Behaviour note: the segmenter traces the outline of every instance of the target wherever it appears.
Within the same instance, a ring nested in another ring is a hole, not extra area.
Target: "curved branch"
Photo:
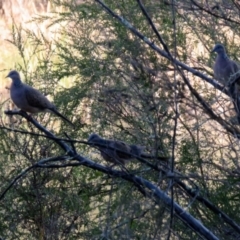
[[[209,78],[203,74],[190,67],[179,61],[174,58],[165,51],[162,50],[132,26],[127,20],[113,12],[109,7],[100,0],[94,0],[97,2],[102,6],[104,10],[119,21],[126,27],[135,35],[137,36],[147,44],[154,50],[162,56],[166,58],[171,61],[177,66],[192,73],[192,74],[201,78],[206,81],[212,85],[217,89],[221,91],[230,97],[232,97],[231,96],[227,90],[216,82],[214,79]],[[178,69],[178,70],[185,83],[188,87],[191,93],[195,96],[198,101],[202,106],[210,117],[212,119],[218,122],[224,128],[235,137],[239,139],[240,139],[240,131],[233,127],[225,121],[220,117],[215,114],[211,108],[198,93],[192,86],[188,80],[184,75],[183,71],[179,68]]]
[[[18,114],[24,117],[29,121],[36,127],[47,135],[52,137],[55,142],[63,149],[65,150],[67,155],[71,157],[66,160],[76,160],[79,162],[75,163],[62,164],[58,165],[52,164],[48,165],[47,163],[55,161],[63,161],[63,159],[59,157],[55,158],[41,160],[37,163],[30,167],[26,169],[18,176],[13,180],[5,191],[0,195],[0,200],[4,197],[7,191],[23,176],[32,169],[36,167],[64,167],[73,165],[83,165],[102,172],[115,177],[119,177],[133,183],[142,194],[149,197],[154,196],[156,201],[163,201],[169,208],[173,204],[176,215],[185,222],[189,225],[197,232],[201,234],[208,239],[213,240],[219,239],[189,213],[188,213],[175,202],[165,193],[156,186],[150,182],[140,177],[125,171],[114,170],[96,163],[78,154],[63,141],[57,139],[54,134],[50,132],[42,126],[35,120],[24,112],[20,111],[19,112],[15,112],[15,114]]]
[[[119,21],[126,27],[135,35],[145,42],[148,45],[159,54],[164,57],[171,61],[183,69],[186,70],[196,76],[199,77],[209,83],[217,89],[221,91],[227,95],[229,95],[230,94],[226,91],[225,87],[222,86],[215,80],[206,76],[206,75],[199,72],[185,64],[170,56],[167,52],[162,50],[145,36],[138,31],[137,29],[132,26],[132,24],[122,17],[113,12],[109,7],[100,0],[94,0],[97,2],[104,8],[104,10]]]
[[[197,7],[204,12],[205,12],[217,18],[218,18],[234,23],[238,25],[240,24],[240,22],[237,21],[229,17],[222,16],[215,13],[205,8],[196,2],[197,1],[191,0],[192,3]]]
[[[25,169],[17,176],[12,180],[8,186],[0,195],[0,200],[1,200],[5,197],[6,193],[10,190],[13,185],[19,181],[17,180],[19,180],[23,177],[31,170],[35,168],[39,165],[40,166],[41,164],[49,162],[69,159],[69,157],[63,156],[57,156],[59,157],[55,157],[42,160]]]

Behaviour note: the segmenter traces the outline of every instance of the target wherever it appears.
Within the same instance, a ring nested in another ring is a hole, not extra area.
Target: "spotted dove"
[[[22,82],[19,73],[15,70],[11,70],[7,76],[8,77],[12,79],[12,83],[10,89],[10,95],[12,100],[17,107],[26,112],[33,113],[37,113],[47,111],[53,112],[54,113],[72,125],[74,125],[68,119],[58,112],[55,106],[40,92],[34,88]]]
[[[99,150],[100,151],[103,158],[108,162],[110,162],[116,164],[123,164],[123,166],[126,162],[135,158],[134,156],[140,156],[142,152],[142,147],[135,145],[129,145],[121,141],[113,140],[108,140],[101,138],[98,134],[94,133],[89,136],[88,141],[89,143],[96,144],[96,146]]]

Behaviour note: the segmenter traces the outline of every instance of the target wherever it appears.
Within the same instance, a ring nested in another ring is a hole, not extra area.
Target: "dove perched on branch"
[[[144,147],[136,145],[133,144],[129,145],[124,142],[115,140],[108,140],[104,139],[97,134],[95,133],[94,133],[90,135],[88,139],[88,143],[90,143],[94,145],[98,148],[101,153],[102,157],[108,162],[110,162],[116,164],[123,164],[123,165],[128,161],[132,160],[139,157],[144,158],[153,159],[157,159],[161,161],[168,161],[170,157],[156,157],[149,154],[144,153],[143,151]]]
[[[98,134],[94,133],[89,136],[88,141],[89,143],[96,144],[96,146],[99,150],[100,151],[103,158],[108,162],[110,162],[116,164],[123,164],[123,166],[126,162],[135,158],[135,156],[140,156],[142,152],[142,148],[136,145],[129,145],[124,142],[115,140],[108,140],[101,138]]]
[[[8,77],[12,79],[12,83],[10,89],[10,94],[11,98],[15,105],[23,111],[30,113],[36,113],[48,111],[55,113],[55,114],[63,119],[73,126],[74,126],[71,122],[70,120],[69,120],[60,113],[57,110],[54,104],[51,103],[41,92],[34,88],[26,84],[21,81],[19,73],[15,70],[11,70],[7,76]]]
[[[229,84],[229,81],[233,81],[235,79],[240,76],[240,74],[237,74],[240,69],[240,66],[234,61],[230,59],[229,58],[226,53],[225,47],[221,44],[216,44],[213,49],[212,52],[216,52],[217,54],[213,70],[214,70],[214,77],[221,83],[226,86],[227,85]]]
[[[230,59],[229,58],[226,53],[225,47],[221,44],[216,44],[212,52],[216,52],[217,54],[214,67],[214,76],[218,81],[226,86],[229,93],[232,98],[234,106],[234,108],[237,114],[236,118],[239,125],[240,121],[240,100],[239,96],[240,90],[240,66],[234,61]],[[233,122],[231,121],[236,117],[234,117],[229,121]]]

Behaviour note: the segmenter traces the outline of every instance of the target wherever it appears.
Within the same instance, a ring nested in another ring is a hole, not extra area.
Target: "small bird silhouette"
[[[129,145],[124,142],[115,140],[108,140],[101,138],[98,134],[94,133],[89,136],[88,141],[89,143],[96,144],[97,147],[101,153],[102,157],[108,162],[110,162],[116,164],[123,164],[123,165],[128,161],[132,160],[133,159],[137,156],[141,156],[142,148],[136,145]]]
[[[54,104],[51,103],[41,92],[30,86],[26,84],[25,84],[21,81],[19,73],[15,70],[11,70],[7,76],[8,77],[12,79],[12,83],[10,87],[10,94],[11,98],[15,105],[23,111],[31,113],[36,113],[48,111],[55,113],[55,114],[63,119],[73,126],[74,126],[72,122],[65,117],[60,113],[57,110]]]

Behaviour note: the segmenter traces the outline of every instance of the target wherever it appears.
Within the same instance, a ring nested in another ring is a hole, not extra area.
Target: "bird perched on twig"
[[[41,112],[48,111],[55,113],[55,114],[63,119],[73,126],[74,126],[72,122],[65,117],[60,113],[57,110],[54,104],[51,103],[41,92],[30,86],[26,84],[25,84],[21,81],[19,73],[15,70],[11,70],[7,76],[8,77],[12,79],[12,83],[10,87],[10,94],[11,98],[15,105],[23,111],[31,113],[37,113]]]
[[[223,45],[221,44],[216,44],[212,52],[216,52],[217,56],[214,67],[214,75],[215,77],[218,81],[226,86],[229,93],[233,101],[234,108],[237,115],[230,119],[231,122],[234,123],[236,119],[239,125],[240,121],[240,101],[239,97],[240,89],[240,66],[234,61],[233,61],[227,56],[226,51]]]
[[[123,165],[128,161],[132,160],[139,157],[142,158],[155,159],[166,162],[169,160],[169,157],[153,156],[149,154],[143,152],[144,148],[144,147],[138,145],[134,145],[134,144],[129,145],[124,142],[115,140],[108,140],[101,138],[98,134],[94,133],[93,133],[89,136],[88,141],[88,143],[90,143],[94,145],[98,148],[101,153],[102,157],[108,162],[110,162],[116,164],[123,164]]]
[[[101,138],[98,134],[94,133],[89,136],[88,141],[89,143],[96,144],[97,147],[101,153],[102,157],[108,162],[110,162],[116,164],[123,164],[123,165],[128,161],[133,159],[137,156],[140,156],[142,152],[142,147],[135,145],[129,145],[124,142],[115,140],[108,140]]]
[[[213,49],[212,52],[216,52],[218,54],[217,55],[214,66],[214,77],[221,83],[226,86],[229,82],[235,79],[240,76],[240,72],[237,74],[240,69],[240,66],[234,61],[230,59],[229,58],[226,53],[225,47],[221,44],[216,44]],[[238,83],[239,85],[240,83],[240,82]]]

